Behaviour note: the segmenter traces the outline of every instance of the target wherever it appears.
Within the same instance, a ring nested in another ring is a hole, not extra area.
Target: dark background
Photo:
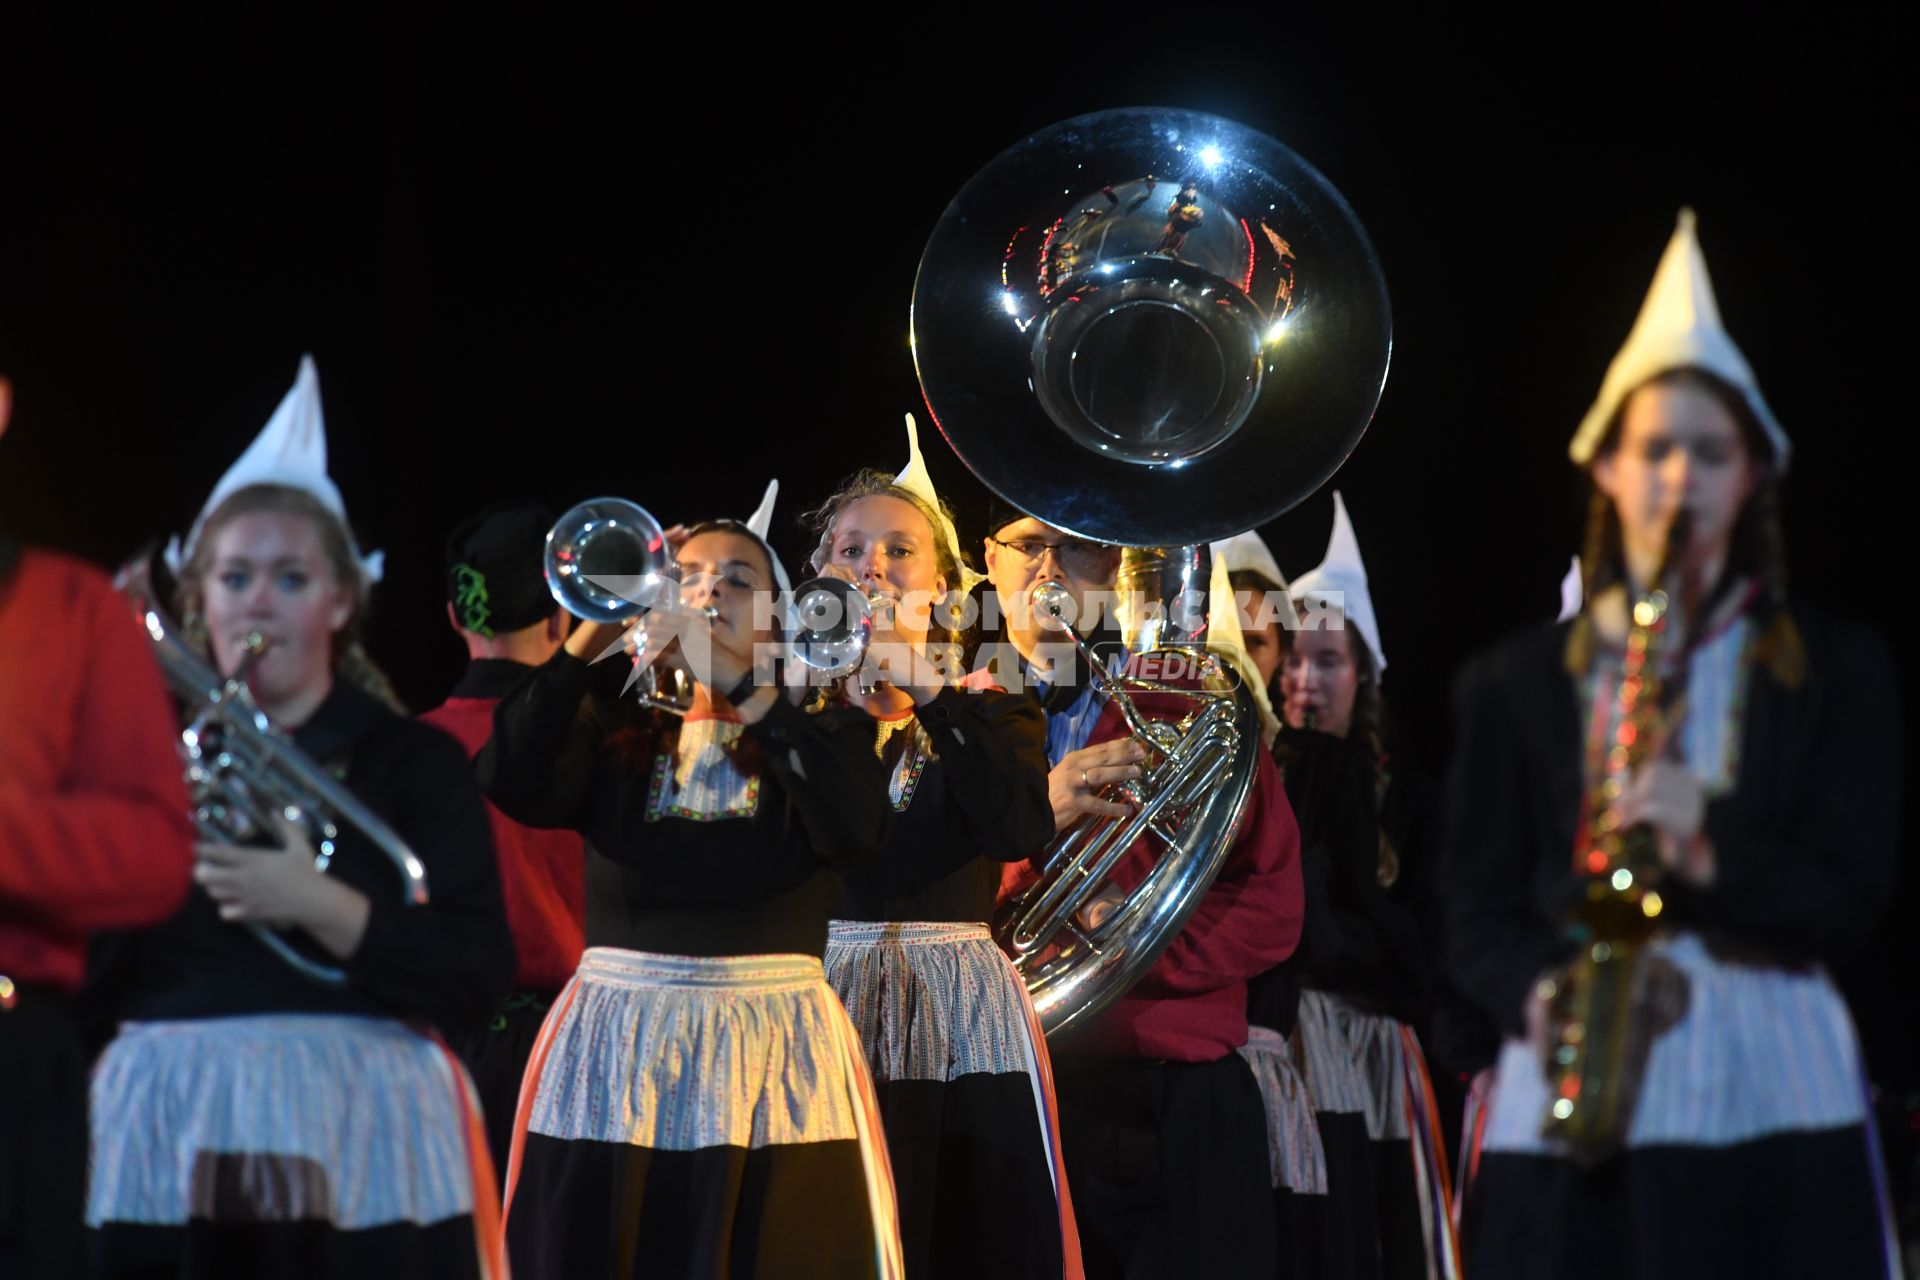
[[[364,546],[389,552],[370,644],[413,706],[433,705],[457,677],[462,651],[442,618],[441,538],[469,510],[517,493],[560,507],[600,492],[632,496],[668,520],[748,512],[775,473],[789,518],[855,467],[903,462],[900,414],[921,407],[907,345],[908,302],[922,244],[948,198],[999,150],[1056,119],[1108,107],[1154,102],[1212,111],[1274,134],[1341,188],[1375,240],[1396,309],[1394,362],[1375,422],[1339,475],[1373,579],[1400,759],[1433,772],[1445,766],[1451,673],[1502,632],[1550,616],[1584,516],[1584,482],[1563,451],[1633,318],[1681,204],[1694,205],[1725,318],[1796,446],[1785,517],[1797,589],[1900,637],[1909,588],[1911,292],[1911,208],[1891,194],[1913,180],[1912,19],[1891,7],[1785,13],[1759,28],[1656,10],[1527,10],[1526,24],[1371,12],[1316,30],[1283,11],[1172,6],[1090,16],[999,7],[810,11],[807,22],[778,30],[749,8],[614,16],[527,6],[517,16],[311,20],[304,25],[8,9],[0,18],[0,366],[16,383],[14,426],[0,447],[0,524],[107,564],[191,521],[215,479],[256,433],[310,350],[319,363],[335,475]],[[1325,488],[1264,531],[1289,575],[1318,561],[1332,511]],[[923,420],[933,471],[976,541],[985,494]],[[1895,999],[1885,958],[1858,989],[1865,1004]],[[796,564],[805,540],[784,520],[774,539]]]

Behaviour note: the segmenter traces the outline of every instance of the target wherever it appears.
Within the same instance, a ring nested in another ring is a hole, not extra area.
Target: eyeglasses
[[[1059,566],[1073,576],[1086,578],[1103,577],[1114,548],[1103,544],[1075,538],[1064,539],[1056,544],[1033,539],[1006,541],[990,537],[992,542],[1011,551],[1027,563],[1039,562],[1049,551],[1054,552]]]

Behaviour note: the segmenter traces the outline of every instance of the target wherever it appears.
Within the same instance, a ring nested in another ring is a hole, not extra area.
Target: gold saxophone
[[[1550,1011],[1545,1066],[1550,1092],[1542,1135],[1567,1146],[1576,1160],[1591,1165],[1617,1150],[1626,1139],[1652,1043],[1682,1017],[1687,1003],[1686,977],[1667,959],[1650,951],[1663,906],[1658,892],[1661,870],[1654,829],[1644,824],[1622,829],[1614,807],[1633,772],[1662,752],[1677,718],[1668,714],[1657,660],[1668,635],[1670,599],[1661,584],[1687,534],[1684,512],[1670,530],[1665,554],[1647,592],[1633,602],[1625,659],[1618,692],[1618,728],[1605,762],[1604,777],[1586,802],[1587,824],[1577,854],[1580,889],[1566,920],[1566,935],[1576,950],[1569,966],[1539,984]]]

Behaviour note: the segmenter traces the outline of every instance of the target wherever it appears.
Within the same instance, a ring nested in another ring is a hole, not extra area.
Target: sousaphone
[[[1043,129],[1006,150],[965,184],[935,226],[919,266],[910,314],[914,364],[933,420],[962,461],[1007,503],[1075,536],[1131,547],[1120,585],[1175,582],[1187,600],[1122,599],[1131,649],[1194,656],[1201,678],[1172,685],[1092,665],[1103,695],[1115,701],[1148,753],[1143,778],[1113,790],[1135,806],[1132,819],[1083,820],[1050,845],[1040,881],[1003,905],[994,932],[1020,971],[1050,1034],[1083,1023],[1132,985],[1177,936],[1222,865],[1250,798],[1261,743],[1254,701],[1189,621],[1208,581],[1207,543],[1270,522],[1320,487],[1352,452],[1370,421],[1385,382],[1391,347],[1390,306],[1375,251],[1346,200],[1316,169],[1277,140],[1228,120],[1182,109],[1128,108],[1079,117]],[[1151,870],[1100,920],[1084,910],[1141,841],[1158,851]],[[1043,583],[1033,603],[1048,612],[1067,602]]]

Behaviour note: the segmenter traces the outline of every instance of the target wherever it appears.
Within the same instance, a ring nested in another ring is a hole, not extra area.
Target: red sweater
[[[100,571],[59,554],[26,548],[0,586],[0,976],[74,991],[83,980],[88,932],[153,925],[173,915],[187,895],[193,861],[193,835],[176,744],[178,730],[171,703],[143,632],[127,602]]]
[[[489,801],[486,806],[495,839],[509,925],[519,958],[515,987],[530,991],[556,991],[574,975],[584,946],[584,839],[569,830],[530,828],[509,818]],[[445,703],[419,718],[454,736],[474,757],[492,735],[495,703],[530,670],[523,665],[495,658],[472,661],[465,676]]]
[[[1240,831],[1220,872],[1181,932],[1140,981],[1071,1041],[1071,1052],[1078,1056],[1143,1058],[1196,1062],[1215,1061],[1247,1042],[1247,981],[1291,956],[1298,942],[1304,915],[1299,832],[1276,766],[1261,743],[1250,744],[1258,754],[1256,778]],[[1157,855],[1157,844],[1142,840],[1116,866],[1113,882],[1129,892],[1145,878]],[[1118,707],[1106,705],[1089,738],[1088,746],[1127,735]],[[1164,700],[1172,711],[1177,705],[1164,695],[1134,693],[1135,704],[1153,716]],[[1024,879],[1003,881],[1002,897],[1036,878],[1031,866],[1023,863]]]

